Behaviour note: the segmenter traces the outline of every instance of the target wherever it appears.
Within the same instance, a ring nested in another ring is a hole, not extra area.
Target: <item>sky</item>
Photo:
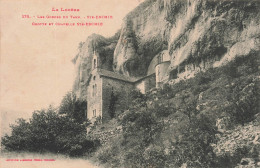
[[[14,117],[27,117],[31,115],[33,111],[48,107],[50,104],[57,106],[60,102],[62,98],[72,87],[75,73],[73,64],[71,61],[76,55],[78,51],[78,46],[81,41],[85,41],[88,36],[93,33],[101,34],[106,37],[112,36],[121,26],[123,17],[137,6],[143,0],[48,0],[0,0],[1,22],[1,30],[0,81],[0,102],[1,118],[8,118],[9,115]],[[91,21],[83,18],[84,16],[106,15],[113,16],[113,19],[101,20],[103,26],[96,27],[76,26],[72,27],[58,26],[32,26],[32,22],[55,22],[80,22]],[[81,16],[81,19],[68,19],[68,21],[61,19],[41,19],[36,17],[40,16],[59,16],[70,15]],[[51,8],[70,8],[79,9],[79,12],[54,12]],[[22,15],[28,15],[32,18],[22,18]]]

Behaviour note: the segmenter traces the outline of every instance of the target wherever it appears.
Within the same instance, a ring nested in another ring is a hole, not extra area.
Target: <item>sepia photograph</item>
[[[0,168],[255,168],[260,167],[260,0],[72,0],[0,0],[0,144]]]

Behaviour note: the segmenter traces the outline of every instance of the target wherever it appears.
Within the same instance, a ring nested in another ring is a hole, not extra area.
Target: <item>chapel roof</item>
[[[134,82],[139,79],[136,78],[134,78],[132,77],[126,76],[122,74],[117,73],[103,69],[98,69],[97,72],[100,76],[103,76],[115,79],[122,80],[128,82]]]
[[[103,69],[98,68],[96,72],[101,76],[114,79],[123,81],[131,83],[134,83],[139,82],[144,79],[153,75],[155,75],[155,73],[139,78],[135,78],[131,77],[125,75],[110,71]],[[87,81],[87,85],[88,85],[93,75],[91,73]]]

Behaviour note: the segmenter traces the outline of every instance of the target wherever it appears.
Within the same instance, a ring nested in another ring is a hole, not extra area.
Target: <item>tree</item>
[[[18,151],[41,152],[48,152],[68,154],[72,156],[81,155],[87,152],[93,151],[99,143],[95,140],[89,140],[86,136],[86,125],[78,123],[75,119],[70,118],[69,116],[63,115],[58,114],[56,110],[50,107],[51,108],[35,111],[29,121],[23,119],[19,119],[16,124],[12,126],[12,131],[11,135],[5,135],[2,139],[2,144],[7,150],[12,151]]]
[[[199,111],[198,111],[196,107],[197,105],[197,101],[195,96],[182,96],[181,98],[183,106],[181,109],[183,112],[188,118],[190,124],[191,124],[193,119],[197,117],[196,116],[201,112]]]
[[[31,137],[30,139],[31,134],[30,125],[27,121],[21,118],[16,121],[16,125],[12,125],[10,126],[12,130],[11,136],[6,135],[2,138],[2,142],[1,142],[7,150],[12,151],[16,150],[17,151],[25,150],[32,151],[31,146],[28,145],[32,143]]]
[[[83,46],[85,43],[86,42],[80,42],[78,48],[80,50],[81,50]]]
[[[81,100],[77,99],[77,98],[74,92],[68,92],[64,97],[59,108],[59,113],[61,114],[65,114],[72,118],[76,120],[77,122],[82,123],[85,121],[86,121],[87,116],[86,115],[87,104],[86,101]]]

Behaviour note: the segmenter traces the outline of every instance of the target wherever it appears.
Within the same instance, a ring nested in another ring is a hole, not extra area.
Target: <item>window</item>
[[[93,79],[94,81],[96,78],[96,76],[94,76]]]
[[[93,117],[96,117],[96,109],[94,109],[93,112]]]
[[[94,84],[92,87],[92,97],[96,96],[97,90],[97,84]]]
[[[97,66],[97,63],[95,58],[93,64],[93,68],[94,70]]]

